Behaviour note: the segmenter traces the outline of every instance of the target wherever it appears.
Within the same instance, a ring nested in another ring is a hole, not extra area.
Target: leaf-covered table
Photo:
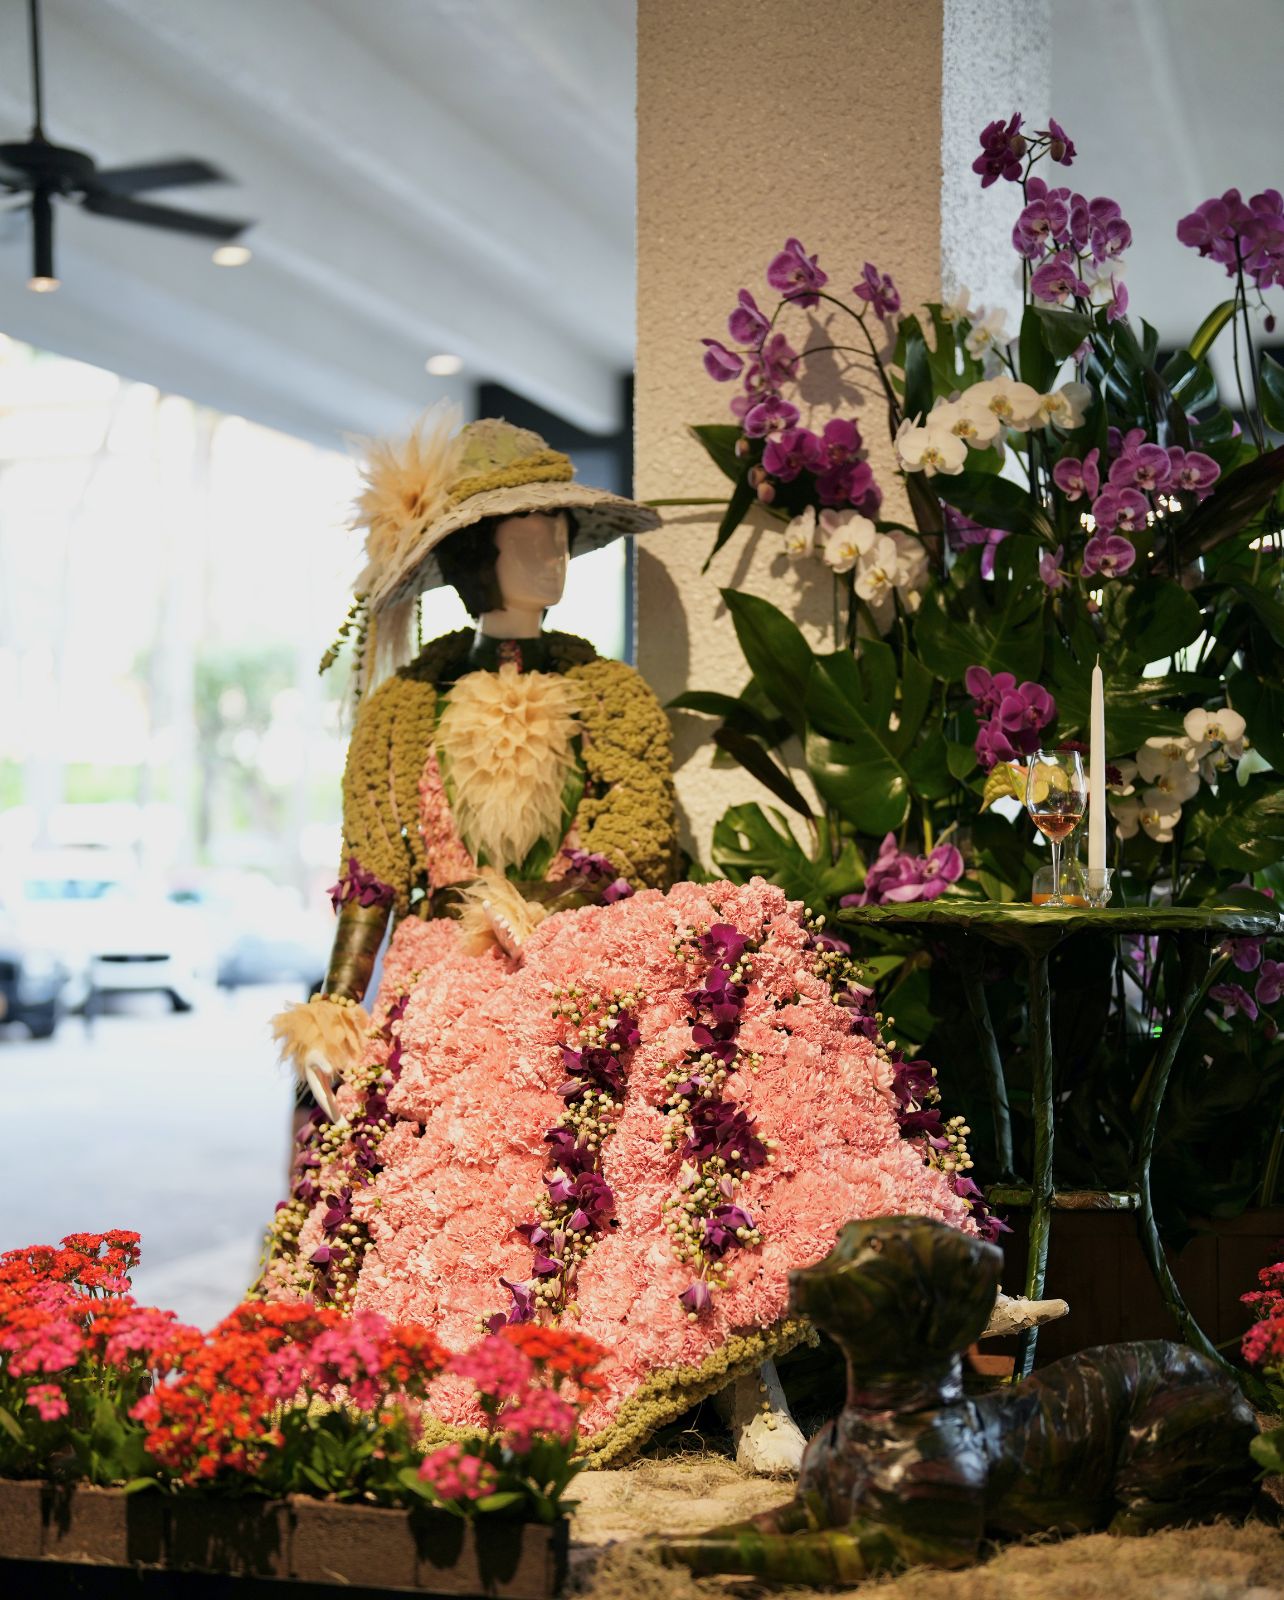
[[[922,931],[960,940],[966,980],[964,984],[987,1071],[1003,1180],[1013,1176],[1013,1148],[1005,1077],[981,977],[981,946],[986,943],[1019,950],[1028,962],[1034,1141],[1025,1294],[1034,1299],[1042,1298],[1054,1196],[1052,1178],[1054,1108],[1049,957],[1068,938],[1085,934],[1167,937],[1178,947],[1181,981],[1155,1054],[1133,1103],[1141,1119],[1134,1173],[1139,1229],[1150,1266],[1186,1342],[1216,1360],[1223,1361],[1185,1305],[1166,1258],[1155,1221],[1151,1191],[1150,1168],[1158,1122],[1172,1067],[1189,1021],[1201,1003],[1211,979],[1218,945],[1229,938],[1261,936],[1280,932],[1280,917],[1257,896],[1239,904],[1211,907],[1142,907],[1098,910],[945,899],[923,904],[893,904],[849,909],[838,917],[849,930]],[[1038,1327],[1022,1334],[1013,1379],[1032,1370]],[[1131,1197],[1101,1196],[1100,1204],[1132,1203]]]

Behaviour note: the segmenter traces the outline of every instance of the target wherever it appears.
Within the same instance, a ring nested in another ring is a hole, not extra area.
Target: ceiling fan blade
[[[85,193],[82,203],[85,209],[95,214],[225,242],[235,239],[251,225],[249,221],[189,211],[102,192],[95,189]]]
[[[171,158],[163,160],[98,170],[94,175],[93,188],[117,195],[132,195],[154,190],[229,181],[226,174],[200,158]]]

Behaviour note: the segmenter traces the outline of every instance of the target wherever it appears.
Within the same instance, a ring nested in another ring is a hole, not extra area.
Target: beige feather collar
[[[461,678],[451,689],[437,729],[437,756],[449,786],[455,823],[473,855],[501,872],[520,864],[539,840],[561,838],[563,786],[576,761],[571,743],[581,727],[575,716],[579,703],[578,687],[561,676],[534,671],[522,673],[510,662],[496,672],[478,671]]]

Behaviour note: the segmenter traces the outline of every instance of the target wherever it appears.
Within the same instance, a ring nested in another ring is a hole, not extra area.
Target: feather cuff
[[[306,1068],[322,1059],[333,1075],[341,1077],[360,1057],[365,1044],[369,1018],[364,1010],[354,1005],[342,1005],[319,994],[307,1002],[292,1005],[273,1017],[271,1025],[273,1037],[279,1048],[281,1061],[292,1065],[301,1082],[307,1082]]]

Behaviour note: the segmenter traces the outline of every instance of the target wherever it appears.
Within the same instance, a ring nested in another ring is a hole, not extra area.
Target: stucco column
[[[867,0],[638,0],[638,318],[636,491],[642,498],[717,495],[727,484],[686,431],[687,424],[728,421],[733,385],[716,386],[702,371],[700,337],[726,338],[726,319],[741,285],[768,300],[764,267],[791,234],[818,256],[835,292],[845,296],[867,259],[894,276],[906,309],[969,285],[974,303],[1014,305],[1017,295],[1010,240],[1012,189],[1003,183],[983,193],[969,168],[984,123],[1019,108],[1039,127],[1049,108],[1049,0],[906,0],[897,8]],[[690,687],[737,693],[748,676],[718,590],[730,586],[763,594],[791,613],[818,644],[831,616],[831,584],[822,567],[791,568],[781,553],[780,524],[755,518],[701,575],[718,516],[670,510],[665,529],[638,542],[638,665],[664,701]],[[743,771],[712,769],[708,720],[679,714],[676,738],[679,798],[687,846],[708,866],[711,827],[730,803],[769,798]],[[873,389],[856,392],[820,361],[805,390],[814,423],[839,410],[860,420],[890,517],[904,514],[894,492],[885,414]],[[822,342],[825,317],[818,315],[809,340],[806,314],[790,311],[793,346]]]

